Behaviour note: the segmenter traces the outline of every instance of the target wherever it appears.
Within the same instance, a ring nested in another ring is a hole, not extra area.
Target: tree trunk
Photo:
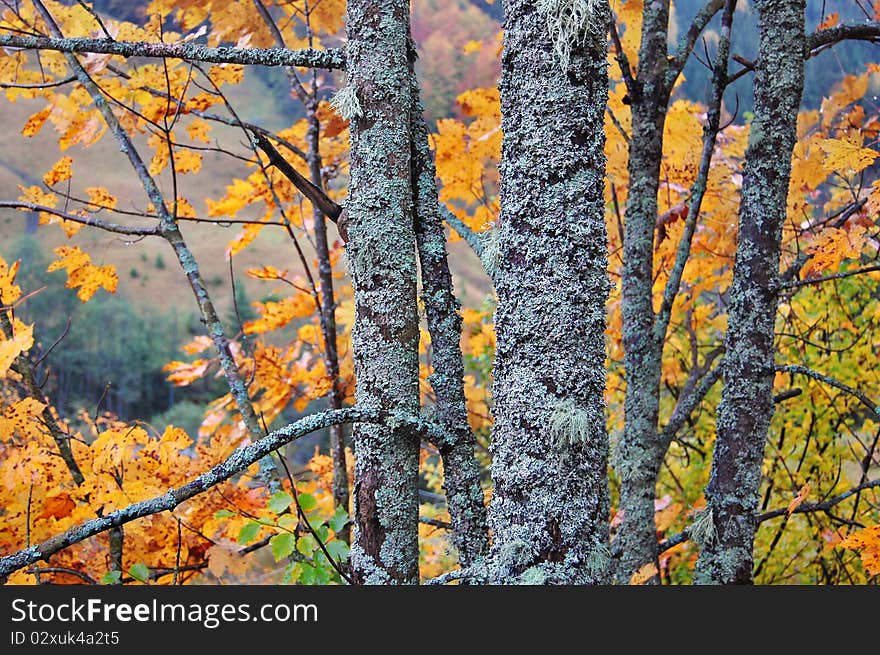
[[[755,107],[745,164],[734,275],[729,293],[730,303],[722,396],[717,418],[717,434],[711,478],[706,493],[714,530],[703,546],[697,566],[696,581],[703,583],[750,583],[752,579],[753,553],[765,442],[773,413],[774,337],[782,230],[786,214],[792,152],[796,137],[797,114],[803,89],[804,65],[804,0],[758,0],[755,4],[759,13],[759,51],[755,80]]]
[[[615,454],[615,468],[620,477],[620,504],[621,520],[613,546],[616,581],[625,584],[644,564],[657,563],[658,553],[654,515],[656,484],[663,455],[658,436],[659,390],[664,336],[655,336],[653,300],[653,263],[654,235],[658,210],[657,201],[668,95],[666,80],[669,0],[656,0],[645,5],[639,54],[636,97],[631,97],[632,129],[628,163],[629,185],[625,217],[622,289],[622,333],[626,378],[624,431]],[[658,582],[656,576],[648,582]]]
[[[415,415],[419,410],[418,381],[418,321],[416,301],[416,275],[410,158],[410,120],[411,94],[407,51],[409,32],[409,0],[348,0],[348,81],[360,104],[351,122],[350,189],[347,204],[348,259],[355,293],[355,323],[352,335],[358,405]],[[368,584],[418,583],[418,436],[403,428],[389,429],[359,425],[354,429],[355,455],[355,527],[351,561],[357,582]]]
[[[429,381],[435,394],[436,416],[449,434],[449,440],[439,445],[444,468],[444,482],[448,509],[452,525],[451,539],[458,552],[460,565],[465,569],[487,553],[489,544],[483,491],[480,482],[480,467],[475,456],[475,438],[468,422],[463,378],[464,368],[460,343],[461,327],[460,305],[453,292],[453,286],[447,258],[445,231],[439,211],[434,160],[429,145],[429,136],[419,95],[419,87],[415,69],[411,65],[412,102],[412,156],[416,235],[422,283],[422,295],[431,339],[432,371]],[[414,46],[410,55],[415,58]]]
[[[496,315],[497,351],[494,373],[495,423],[492,436],[494,494],[488,514],[493,536],[489,580],[499,583],[590,583],[604,580],[608,560],[607,436],[604,415],[605,305],[608,289],[603,189],[605,168],[603,119],[607,98],[606,30],[609,16],[607,3],[599,1],[574,31],[570,19],[570,8],[537,10],[528,0],[505,1],[505,31],[501,86],[503,142],[501,177],[500,261],[496,277],[498,304]],[[552,32],[550,25],[567,22],[568,32]]]

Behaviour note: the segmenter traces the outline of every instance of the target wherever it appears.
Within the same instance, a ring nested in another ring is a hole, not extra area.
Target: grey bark
[[[505,29],[501,87],[503,141],[501,175],[500,261],[496,276],[498,307],[496,314],[497,351],[494,372],[495,421],[492,437],[494,495],[488,513],[493,542],[486,578],[495,583],[595,583],[606,575],[608,530],[607,441],[604,415],[605,303],[608,292],[603,189],[605,168],[603,119],[607,98],[606,32],[609,8],[605,2],[597,2],[586,24],[567,36],[571,49],[567,69],[555,48],[547,26],[551,18],[527,0],[505,1]]]
[[[804,63],[804,0],[759,0],[755,2],[759,17],[759,50],[755,81],[755,112],[746,155],[734,276],[729,293],[730,303],[722,396],[717,418],[717,434],[711,477],[706,494],[714,525],[715,538],[704,544],[697,566],[696,581],[703,583],[748,583],[752,582],[753,544],[758,522],[759,491],[766,436],[773,415],[774,329],[777,306],[781,240],[786,213],[792,150],[796,140],[797,115],[803,88]]]
[[[693,374],[681,394],[667,426],[658,433],[662,355],[670,317],[688,258],[706,187],[720,121],[723,94],[726,86],[731,24],[736,0],[710,0],[696,16],[673,57],[666,55],[669,14],[669,0],[656,0],[645,7],[637,78],[628,82],[632,103],[633,126],[629,154],[629,187],[624,235],[623,301],[622,305],[624,360],[627,380],[624,429],[614,461],[620,478],[620,523],[613,547],[616,582],[627,583],[643,565],[657,564],[659,554],[654,515],[657,476],[672,438],[712,385],[699,384]],[[659,311],[653,311],[653,251],[658,209],[657,203],[665,117],[671,90],[703,28],[724,4],[721,36],[714,61],[713,90],[704,131],[701,161],[688,203],[688,215]],[[693,373],[706,376],[710,362],[701,367],[695,360]],[[660,582],[655,574],[648,583]]]
[[[347,63],[341,50],[296,50],[222,47],[214,48],[194,43],[156,43],[130,42],[73,37],[48,36],[33,36],[2,34],[0,38],[0,47],[57,51],[67,53],[91,53],[115,55],[125,57],[172,58],[213,63],[227,63],[270,66],[294,66],[336,69],[343,69]]]
[[[361,109],[351,122],[350,184],[347,205],[347,254],[355,295],[355,320],[352,339],[359,406],[419,413],[415,238],[413,225],[409,119],[411,96],[408,58],[409,0],[349,0],[347,18],[349,84],[357,96]],[[351,560],[356,580],[365,584],[418,583],[418,438],[405,428],[390,429],[357,425],[354,431],[355,453],[355,526]]]
[[[664,341],[655,339],[653,300],[653,256],[663,132],[669,92],[666,82],[669,0],[654,0],[645,4],[636,85],[631,91],[632,126],[628,165],[629,183],[624,234],[624,261],[622,279],[622,335],[627,386],[624,401],[624,429],[615,456],[615,468],[621,479],[619,509],[622,518],[613,546],[616,580],[626,584],[634,572],[644,565],[657,562],[658,555],[654,514],[655,489],[662,458],[657,442],[662,347]]]
[[[439,446],[444,468],[444,483],[452,530],[451,539],[458,552],[460,565],[465,568],[473,564],[489,550],[486,511],[480,479],[480,466],[475,456],[476,438],[469,427],[463,381],[464,367],[460,344],[462,319],[459,313],[460,304],[454,294],[452,278],[448,264],[445,233],[437,194],[435,164],[429,145],[429,134],[419,93],[418,79],[412,61],[410,70],[413,108],[411,117],[413,185],[416,237],[422,284],[422,294],[431,341],[432,371],[429,381],[434,392],[436,415],[451,437]],[[411,59],[415,58],[414,46],[411,50]]]

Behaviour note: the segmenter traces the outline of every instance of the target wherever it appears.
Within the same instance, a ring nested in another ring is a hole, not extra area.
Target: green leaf
[[[238,543],[243,545],[249,543],[255,539],[261,528],[260,524],[254,521],[248,521],[241,529],[238,536]]]
[[[280,514],[286,510],[287,510],[293,501],[292,495],[282,491],[279,491],[271,496],[268,503],[269,510],[277,514]]]
[[[137,563],[130,568],[128,572],[133,578],[141,582],[147,583],[149,576],[149,568],[143,563]]]
[[[271,550],[276,562],[289,556],[293,553],[296,547],[296,539],[295,535],[288,533],[282,533],[271,537],[270,542]]]
[[[343,540],[334,540],[326,545],[326,549],[332,558],[337,561],[347,561],[349,554],[349,547]]]
[[[315,498],[310,494],[306,493],[302,493],[298,495],[299,504],[303,511],[308,511],[312,509],[316,506],[317,502]]]
[[[298,524],[298,518],[291,514],[284,514],[278,518],[277,522],[278,526],[286,530],[295,530]]]
[[[348,522],[349,518],[348,513],[340,506],[338,506],[332,518],[330,519],[329,524],[330,528],[337,534],[342,531]]]
[[[328,528],[325,523],[321,523],[316,525],[314,523],[313,526],[314,530],[321,542],[324,543],[328,540],[329,534]]]
[[[272,527],[276,527],[277,523],[275,519],[269,518],[256,518],[255,521],[261,525]]]
[[[317,546],[317,544],[311,535],[306,535],[297,539],[296,548],[304,557],[311,557]]]
[[[112,570],[114,571],[109,571],[102,576],[100,580],[101,584],[109,585],[118,583],[121,577],[121,571],[117,570]]]
[[[235,516],[235,513],[227,509],[223,509],[215,512],[214,517],[216,519],[229,518]]]
[[[300,583],[306,585],[310,585],[315,583],[316,575],[316,569],[311,565],[307,563],[301,563],[301,568]]]

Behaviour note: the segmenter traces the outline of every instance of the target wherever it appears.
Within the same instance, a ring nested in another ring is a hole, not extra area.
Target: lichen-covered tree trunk
[[[620,503],[621,519],[613,545],[616,581],[626,583],[643,565],[657,562],[658,552],[654,515],[656,484],[663,455],[658,436],[659,392],[663,335],[658,339],[654,329],[655,315],[653,307],[653,246],[658,207],[657,201],[668,90],[666,82],[669,0],[654,0],[645,3],[637,78],[637,94],[632,99],[632,131],[628,165],[629,183],[625,217],[622,289],[622,333],[626,379],[624,431],[614,457],[615,469],[620,477]]]
[[[529,0],[506,0],[501,88],[503,141],[501,177],[500,261],[495,279],[498,298],[496,317],[497,347],[494,374],[495,423],[492,435],[494,493],[488,514],[493,541],[487,577],[497,583],[589,583],[603,580],[608,562],[607,437],[604,414],[605,306],[608,290],[603,190],[605,165],[603,119],[607,98],[606,32],[609,6],[599,1],[581,21],[570,20],[572,3],[535,3]]]
[[[705,542],[698,561],[696,580],[703,583],[750,583],[752,579],[753,553],[765,442],[774,407],[772,391],[774,371],[774,332],[782,230],[785,219],[791,167],[791,155],[796,139],[797,114],[802,93],[804,70],[804,0],[755,0],[759,16],[759,50],[755,80],[755,107],[745,164],[734,275],[731,286],[722,396],[717,419],[717,434],[711,478],[706,493],[714,531]]]
[[[424,118],[417,76],[411,62],[412,116],[412,154],[415,225],[422,284],[422,295],[430,335],[433,371],[429,379],[434,392],[437,418],[449,434],[448,440],[438,445],[444,468],[444,484],[452,528],[452,541],[458,552],[460,565],[465,569],[485,555],[489,544],[483,491],[480,482],[480,467],[475,455],[475,438],[468,422],[463,378],[464,368],[461,347],[461,318],[448,264],[445,232],[439,209],[434,160],[430,150],[428,129]],[[412,46],[411,59],[415,59],[415,50]]]
[[[410,121],[411,93],[407,51],[409,32],[409,0],[348,0],[348,84],[360,103],[351,122],[350,184],[347,205],[347,253],[355,294],[355,323],[352,335],[358,405],[414,415],[419,411],[418,380],[418,320],[416,300],[416,268],[410,157]],[[418,437],[406,430],[359,425],[354,429],[355,455],[355,528],[351,559],[356,581],[366,584],[418,583]]]

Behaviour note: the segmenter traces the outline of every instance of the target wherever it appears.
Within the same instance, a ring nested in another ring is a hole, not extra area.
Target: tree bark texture
[[[417,415],[419,409],[415,237],[413,223],[410,142],[411,93],[408,58],[409,4],[407,0],[349,0],[348,5],[348,82],[359,100],[360,110],[351,122],[351,141],[347,255],[355,294],[355,322],[352,340],[359,406]],[[418,582],[418,436],[406,429],[358,425],[354,430],[355,456],[355,526],[351,560],[356,581],[365,584],[410,584]]]
[[[608,563],[607,437],[604,414],[605,306],[608,288],[603,189],[605,168],[603,119],[607,98],[606,32],[609,12],[606,2],[596,2],[587,20],[573,33],[554,36],[569,39],[570,57],[562,58],[550,27],[559,17],[527,0],[505,1],[505,29],[501,87],[503,142],[501,173],[500,263],[496,277],[498,304],[496,315],[497,350],[494,377],[495,422],[492,437],[494,495],[488,513],[493,539],[488,578],[496,583],[590,583],[603,580]]]
[[[429,381],[434,392],[437,419],[450,435],[450,440],[439,445],[444,468],[444,484],[452,528],[451,539],[458,552],[461,567],[468,567],[486,554],[489,544],[483,491],[480,482],[480,466],[475,456],[476,441],[468,422],[463,378],[464,367],[460,343],[462,318],[459,313],[460,305],[455,295],[447,257],[446,238],[438,200],[434,159],[429,146],[429,134],[419,93],[419,87],[415,69],[411,65],[411,82],[413,109],[411,118],[413,185],[416,236],[422,283],[422,294],[431,341],[432,372]],[[415,57],[415,49],[411,48],[411,58]]]
[[[622,290],[622,333],[626,378],[624,431],[615,454],[615,468],[620,477],[620,504],[621,519],[613,546],[616,581],[625,584],[643,565],[657,562],[658,552],[654,515],[656,485],[663,454],[659,447],[658,424],[662,350],[664,338],[655,336],[653,300],[653,267],[654,235],[658,210],[657,198],[663,143],[663,134],[669,91],[666,83],[669,0],[649,0],[644,9],[635,98],[631,96],[632,130],[628,162],[629,185],[625,215]]]
[[[797,114],[803,89],[804,67],[804,0],[756,0],[759,19],[759,50],[755,80],[755,109],[746,156],[734,274],[729,293],[730,303],[722,396],[717,418],[717,436],[710,482],[706,494],[714,525],[714,538],[706,541],[698,561],[696,581],[706,583],[748,583],[752,582],[753,552],[765,441],[773,413],[774,327],[777,308],[781,239],[786,212],[791,166],[791,155],[796,139]]]

